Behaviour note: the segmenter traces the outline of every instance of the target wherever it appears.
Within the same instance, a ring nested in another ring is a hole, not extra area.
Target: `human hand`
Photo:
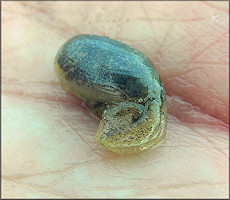
[[[228,194],[228,132],[229,128],[228,47],[228,2],[86,2],[2,2],[3,13],[2,54],[2,198],[123,198],[127,197],[136,198],[146,197],[151,198],[178,198],[219,197],[226,198]],[[100,35],[119,40],[143,52],[152,60],[159,72],[167,92],[168,114],[167,137],[163,144],[146,153],[120,156],[101,147],[94,141],[94,135],[99,123],[82,104],[80,100],[62,90],[53,70],[53,61],[59,47],[70,37],[83,33]]]

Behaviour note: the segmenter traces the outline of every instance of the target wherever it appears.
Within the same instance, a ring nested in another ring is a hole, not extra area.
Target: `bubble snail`
[[[101,119],[95,138],[98,144],[110,150],[121,154],[130,153],[136,153],[146,151],[162,142],[166,135],[167,116],[166,97],[165,89],[158,73],[149,59],[144,54],[133,48],[127,45],[112,39],[105,37],[93,35],[78,35],[65,42],[58,52],[55,58],[54,65],[55,72],[64,89],[83,100],[93,114]]]

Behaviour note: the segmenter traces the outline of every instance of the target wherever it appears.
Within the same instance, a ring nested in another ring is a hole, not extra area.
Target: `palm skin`
[[[228,197],[228,132],[229,128],[228,47],[228,2],[81,2],[2,2],[2,9],[3,30],[2,35],[2,178],[2,197],[7,198],[64,198],[121,198],[128,197],[137,198],[146,197],[153,198],[224,197]],[[124,42],[145,53],[153,62],[161,75],[167,93],[168,119],[167,138],[159,147],[143,154],[120,156],[101,147],[94,141],[94,135],[99,123],[82,104],[80,100],[62,90],[53,69],[53,61],[58,49],[66,40],[75,35],[84,33],[103,35]]]

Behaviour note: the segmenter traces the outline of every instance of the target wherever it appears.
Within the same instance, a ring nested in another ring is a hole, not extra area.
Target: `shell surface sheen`
[[[166,134],[167,115],[166,98],[165,90],[160,78],[159,74],[149,59],[144,54],[129,46],[120,42],[105,37],[93,35],[78,35],[68,40],[59,50],[55,58],[54,67],[56,74],[65,90],[72,93],[76,96],[84,101],[94,115],[101,119],[98,129],[95,136],[95,140],[101,145],[112,151],[119,153],[134,153],[146,151],[159,144],[164,138]]]

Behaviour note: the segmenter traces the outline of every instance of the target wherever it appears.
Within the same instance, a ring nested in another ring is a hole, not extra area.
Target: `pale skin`
[[[228,41],[228,2],[93,2],[2,2],[2,9],[2,123],[2,198],[123,198],[127,197],[138,198],[144,197],[153,198],[189,198],[228,197],[229,178],[228,169],[229,94]],[[82,104],[80,100],[65,92],[60,85],[53,69],[53,61],[59,47],[71,37],[82,33],[103,35],[123,42],[134,47],[147,55],[155,65],[159,72],[166,88],[168,111],[168,124],[166,140],[158,147],[147,153],[122,156],[107,150],[97,144],[93,138],[99,123]]]

